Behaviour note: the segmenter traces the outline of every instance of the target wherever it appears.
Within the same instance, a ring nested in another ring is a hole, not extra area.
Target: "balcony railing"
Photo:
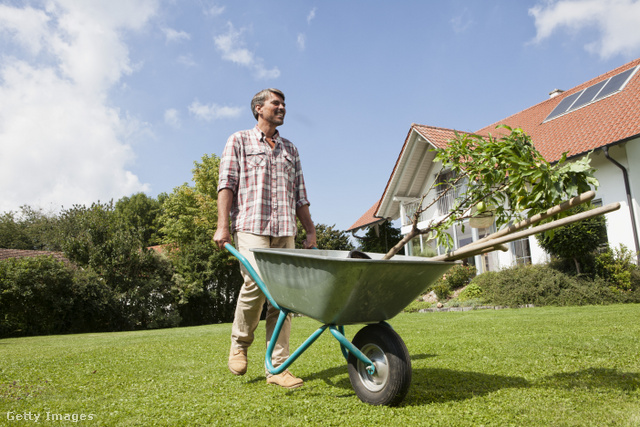
[[[419,222],[427,221],[432,218],[444,215],[450,212],[453,206],[455,200],[464,190],[462,185],[458,185],[454,191],[449,191],[443,196],[438,201],[433,207],[421,213],[419,220]],[[411,225],[414,213],[420,208],[420,197],[411,201],[403,203],[405,215],[402,219],[402,226]],[[425,203],[428,203],[437,196],[435,190],[425,197]],[[425,209],[423,205],[421,209]]]

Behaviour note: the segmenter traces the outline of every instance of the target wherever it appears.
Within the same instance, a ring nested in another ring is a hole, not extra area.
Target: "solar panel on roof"
[[[635,68],[632,68],[610,78],[606,85],[598,95],[597,99],[601,99],[617,91],[622,89],[623,86],[627,81],[630,76],[635,70]]]
[[[593,101],[607,81],[608,80],[604,80],[589,87],[581,92],[581,94],[571,107],[572,110],[576,109]]]
[[[576,99],[582,92],[578,92],[567,97],[563,99],[549,115],[545,120],[549,120],[553,118],[566,112]]]
[[[570,95],[560,101],[560,102],[546,118],[545,122],[561,115],[577,109],[590,103],[597,101],[622,90],[631,77],[637,69],[637,67],[633,67],[610,78],[597,83],[583,90]]]

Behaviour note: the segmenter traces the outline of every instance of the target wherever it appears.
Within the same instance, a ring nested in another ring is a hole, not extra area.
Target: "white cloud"
[[[453,17],[450,21],[452,28],[454,32],[459,34],[464,32],[472,26],[473,20],[468,8],[464,8],[459,15]]]
[[[228,31],[213,38],[216,47],[222,54],[223,59],[237,64],[252,70],[258,79],[271,79],[279,77],[280,73],[279,69],[276,67],[269,69],[265,67],[263,59],[255,56],[256,55],[244,46],[244,42],[242,38],[243,30],[236,30],[232,23],[228,23]]]
[[[163,28],[162,30],[165,35],[166,41],[168,43],[175,42],[179,42],[192,39],[191,38],[190,34],[184,31],[178,31],[174,29],[170,28]]]
[[[66,207],[76,203],[87,203],[114,198],[149,189],[127,167],[135,158],[129,141],[133,135],[145,131],[144,126],[106,103],[108,92],[125,74],[133,72],[128,49],[122,38],[123,31],[141,29],[155,11],[155,1],[141,0],[122,2],[88,2],[80,0],[48,1],[43,9],[0,6],[0,32],[8,36],[7,40],[17,53],[12,56],[3,56],[0,65],[0,185],[0,212],[17,209],[20,205]]]
[[[204,10],[205,15],[213,17],[219,16],[220,15],[224,12],[225,8],[224,6],[219,6],[214,4]]]
[[[42,46],[46,39],[48,22],[50,18],[43,11],[34,9],[30,7],[20,9],[0,4],[0,30],[3,30],[15,37],[17,43],[28,49],[31,54],[37,54],[42,48]]]
[[[595,29],[599,35],[597,39],[586,43],[584,47],[587,51],[597,54],[602,58],[609,58],[620,54],[628,56],[636,56],[640,50],[640,1],[636,0],[561,0],[546,2],[529,9],[529,14],[535,19],[536,35],[534,42],[538,43],[550,37],[555,32],[563,28],[574,34],[586,29]]]
[[[177,59],[178,63],[188,67],[192,67],[197,65],[197,62],[192,58],[194,57],[190,54],[183,54],[185,55],[180,55]]]
[[[315,6],[310,12],[307,17],[307,24],[310,24],[311,22],[315,17],[317,9]]]
[[[306,34],[304,33],[299,33],[297,37],[296,42],[297,46],[300,51],[304,51],[306,48]],[[310,25],[312,20],[315,18],[317,9],[315,6],[309,13],[306,20],[307,21],[307,25]]]
[[[300,51],[304,51],[306,46],[306,38],[305,34],[301,33],[299,33],[297,37],[297,44],[298,48]]]
[[[180,116],[178,110],[171,108],[172,109],[167,109],[164,114],[164,119],[165,123],[176,129],[181,127],[181,121]]]
[[[220,106],[214,103],[210,104],[202,104],[196,100],[189,107],[189,112],[198,118],[203,120],[210,121],[220,119],[236,118],[240,116],[242,112],[242,108],[234,107]]]

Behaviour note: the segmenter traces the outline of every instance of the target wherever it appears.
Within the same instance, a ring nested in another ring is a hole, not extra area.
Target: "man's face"
[[[261,107],[260,105],[256,106],[256,110],[258,114],[258,117],[276,126],[281,126],[284,122],[284,118],[286,111],[284,100],[278,95],[270,92],[270,96]]]

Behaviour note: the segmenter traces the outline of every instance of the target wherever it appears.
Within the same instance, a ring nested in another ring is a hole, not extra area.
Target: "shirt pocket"
[[[283,181],[289,197],[294,197],[295,193],[296,193],[295,188],[297,179],[296,175],[295,158],[289,153],[285,151],[283,154],[281,163],[282,167],[282,175]]]
[[[263,151],[258,150],[254,151],[247,151],[246,153],[247,165],[249,169],[260,169],[265,167],[267,162],[267,154]]]
[[[285,151],[283,154],[283,160],[284,158],[283,164],[284,170],[289,173],[295,170],[295,160],[293,156],[289,153]]]

